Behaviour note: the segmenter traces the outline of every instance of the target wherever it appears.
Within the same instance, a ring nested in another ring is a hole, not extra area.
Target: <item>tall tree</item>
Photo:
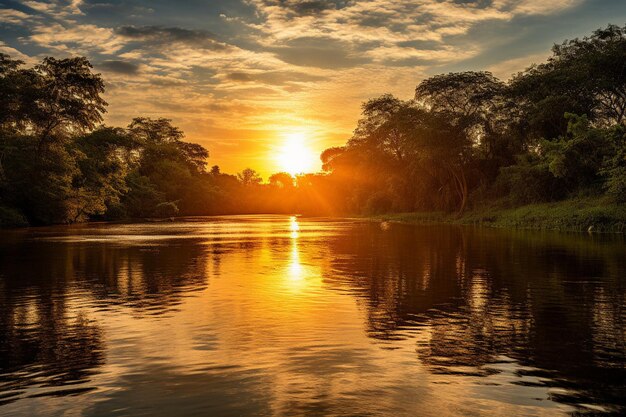
[[[242,185],[247,186],[252,186],[260,184],[262,181],[262,179],[256,171],[250,168],[246,168],[241,172],[237,174],[237,176]]]
[[[273,186],[281,189],[285,189],[289,190],[293,188],[295,183],[294,178],[289,174],[285,172],[280,172],[271,175],[268,180],[269,184]]]
[[[139,117],[133,119],[128,127],[129,132],[139,141],[148,144],[156,144],[175,143],[181,141],[185,134],[177,127],[172,125],[171,119],[163,118],[154,119],[145,117]]]
[[[205,173],[208,151],[200,145],[182,141],[184,134],[178,127],[172,125],[171,120],[163,118],[155,119],[141,117],[133,119],[127,130],[130,136],[139,144],[137,166],[129,175],[129,193],[124,199],[127,210],[134,217],[141,217],[155,215],[175,214],[179,212],[179,207],[190,207],[195,206],[191,200],[196,198],[205,197],[200,190],[205,191],[206,196],[210,187],[199,186],[198,178]]]
[[[480,157],[488,159],[500,159],[502,164],[511,162],[513,154],[520,148],[511,146],[512,136],[508,129],[512,117],[515,113],[513,104],[506,96],[506,84],[495,77],[489,72],[469,72],[452,73],[437,75],[423,81],[416,87],[415,100],[420,106],[445,118],[454,126],[462,131],[481,153]]]
[[[567,41],[553,47],[553,55],[548,61],[546,67],[570,82],[580,85],[593,101],[593,109],[587,116],[604,125],[617,124],[626,124],[626,27],[621,27],[614,25],[610,25],[605,28],[595,31],[591,36]]]
[[[510,97],[518,103],[523,116],[520,120],[523,132],[535,139],[554,139],[567,134],[568,123],[565,117],[566,113],[586,115],[592,123],[604,126],[626,123],[626,28],[610,25],[606,28],[595,31],[591,36],[566,41],[553,47],[551,56],[546,63],[532,66],[512,79],[509,90]]]
[[[34,95],[28,117],[39,139],[40,146],[44,146],[50,142],[65,138],[71,134],[93,129],[104,120],[102,115],[106,110],[107,102],[100,96],[104,91],[104,83],[99,74],[95,74],[91,71],[92,66],[86,58],[82,57],[63,59],[47,58],[33,69],[37,79],[32,84],[29,93]]]

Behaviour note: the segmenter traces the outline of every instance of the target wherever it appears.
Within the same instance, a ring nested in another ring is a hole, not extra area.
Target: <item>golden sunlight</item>
[[[289,226],[291,233],[291,238],[294,239],[298,238],[300,229],[296,216],[291,216],[290,219],[290,226]]]
[[[300,173],[309,172],[315,169],[315,165],[317,160],[316,153],[309,146],[307,142],[307,136],[301,132],[286,134],[284,143],[279,149],[276,158],[280,169],[294,176]]]

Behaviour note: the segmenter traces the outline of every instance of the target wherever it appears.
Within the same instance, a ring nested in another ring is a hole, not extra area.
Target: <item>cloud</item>
[[[116,34],[124,38],[146,42],[159,45],[166,44],[182,44],[208,50],[225,50],[229,48],[228,44],[218,41],[216,35],[208,31],[200,30],[192,30],[175,27],[149,26],[122,26],[115,30]]]
[[[21,1],[21,4],[36,12],[57,18],[61,17],[65,18],[82,15],[83,13],[80,8],[83,4],[83,0],[52,0],[48,1],[32,0]]]
[[[31,18],[31,16],[23,12],[17,10],[11,9],[0,9],[0,22],[12,24],[19,25],[24,23]]]
[[[293,16],[303,16],[318,15],[328,11],[339,9],[346,7],[351,2],[348,0],[266,0],[263,2],[266,7],[276,9],[281,9],[288,12],[287,14]]]
[[[0,41],[0,52],[10,56],[13,60],[14,59],[20,60],[30,65],[35,63],[36,61],[30,57],[24,54],[18,50],[7,45],[4,42]]]
[[[419,50],[434,50],[438,48],[442,47],[442,43],[440,41],[420,39],[413,39],[411,40],[399,41],[396,45],[400,47],[407,48],[411,48]]]
[[[301,37],[286,41],[282,46],[271,48],[268,49],[275,53],[278,58],[287,63],[299,66],[332,69],[351,67],[366,64],[369,60],[357,51],[354,45],[351,43],[327,37]]]
[[[47,48],[53,51],[60,52],[67,54],[81,54],[86,55],[95,51],[107,54],[114,54],[123,47],[124,43],[117,37],[116,37],[111,29],[99,27],[91,24],[80,25],[76,24],[70,24],[66,26],[58,23],[49,23],[47,24],[39,24],[32,29],[32,34],[22,39],[23,41]]]
[[[582,4],[584,0],[554,0],[550,1],[540,0],[521,0],[514,2],[514,10],[517,14],[536,15],[542,15],[551,14],[568,9],[569,9]]]
[[[226,79],[231,81],[244,83],[249,82],[255,82],[272,85],[283,85],[296,82],[302,83],[322,81],[328,79],[328,77],[299,72],[285,71],[265,71],[263,72],[234,72],[226,74]]]
[[[226,75],[226,78],[232,81],[241,82],[251,82],[255,80],[254,75],[249,73],[239,72],[234,72]]]
[[[104,70],[116,73],[129,75],[133,75],[138,73],[139,69],[138,65],[130,62],[118,60],[106,60],[99,63],[98,67]]]

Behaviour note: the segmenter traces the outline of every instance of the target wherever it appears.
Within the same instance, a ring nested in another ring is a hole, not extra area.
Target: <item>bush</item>
[[[386,192],[380,191],[375,193],[370,197],[367,200],[364,207],[364,212],[367,214],[380,214],[385,213],[390,211],[392,206],[392,201]]]
[[[605,177],[605,189],[608,195],[617,203],[626,203],[626,133],[623,128],[619,127],[616,131],[614,142],[616,150],[612,156],[605,159],[604,166],[600,173]]]
[[[128,211],[126,207],[120,203],[109,204],[104,216],[104,219],[109,220],[115,220],[128,219],[129,217]]]
[[[548,163],[549,170],[556,178],[561,179],[564,187],[569,191],[575,191],[590,187],[601,182],[600,171],[606,158],[614,153],[613,144],[615,140],[615,136],[620,134],[619,129],[608,129],[592,128],[586,116],[579,116],[567,113],[566,118],[568,122],[568,134],[552,141],[543,141],[541,146],[544,160]]]
[[[164,218],[176,216],[179,212],[179,208],[177,207],[176,203],[172,202],[164,202],[157,205],[154,211],[154,217]]]
[[[607,192],[616,202],[621,203],[626,203],[626,166],[621,167],[616,167],[610,171],[605,185]]]
[[[28,222],[25,217],[18,210],[4,206],[0,206],[0,228],[19,227],[29,226]]]
[[[517,165],[502,168],[494,186],[496,196],[505,196],[509,198],[512,205],[521,205],[551,201],[563,197],[563,187],[559,187],[559,182],[550,172],[547,164],[530,157],[521,157]]]

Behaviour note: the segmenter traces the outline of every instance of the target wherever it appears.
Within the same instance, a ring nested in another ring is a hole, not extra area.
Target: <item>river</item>
[[[0,415],[13,416],[292,416],[501,416],[624,415],[626,406],[626,241],[620,236],[526,232],[447,226],[418,226],[343,219],[310,219],[288,216],[231,216],[145,224],[94,224],[0,232]]]

